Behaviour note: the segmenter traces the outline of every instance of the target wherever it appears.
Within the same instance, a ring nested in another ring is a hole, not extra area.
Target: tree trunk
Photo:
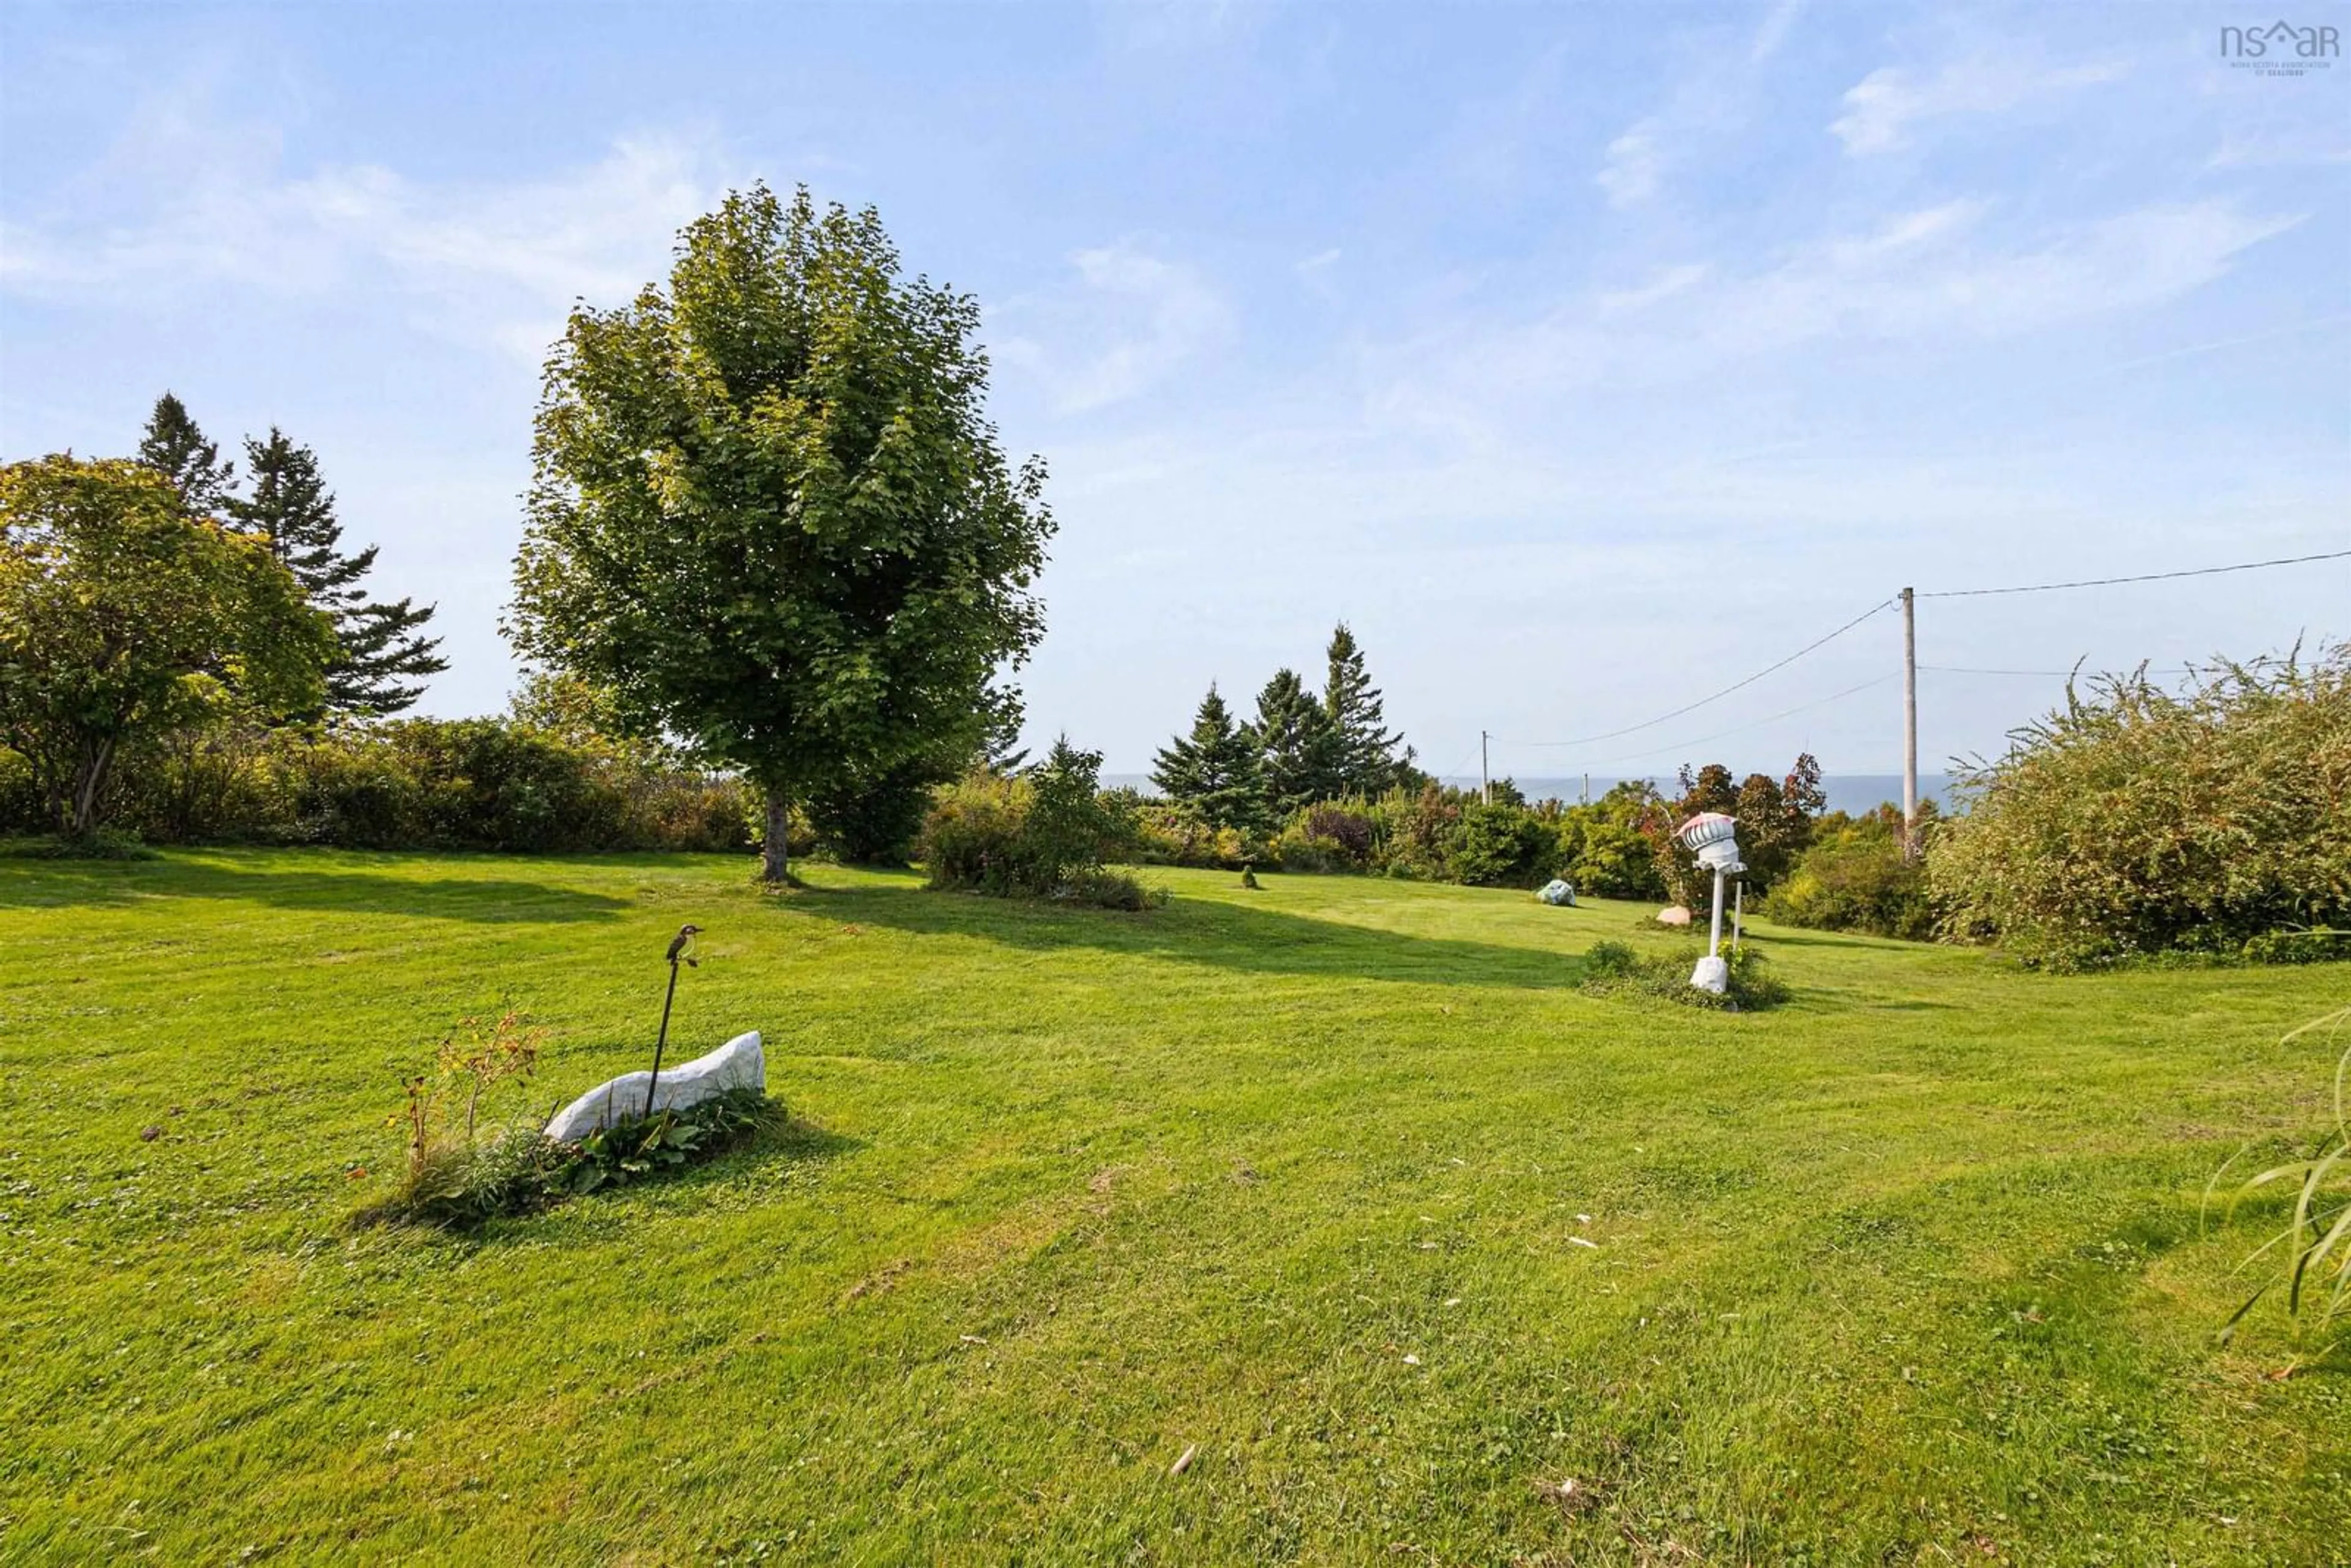
[[[112,739],[98,741],[86,751],[73,791],[70,831],[74,838],[89,838],[97,827],[99,799],[114,750]]]
[[[766,790],[766,828],[763,846],[762,880],[770,883],[782,883],[789,880],[788,840],[791,805],[779,789],[770,788]]]

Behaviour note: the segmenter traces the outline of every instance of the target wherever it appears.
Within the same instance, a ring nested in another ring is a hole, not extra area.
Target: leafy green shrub
[[[1364,871],[1370,866],[1374,841],[1374,824],[1369,813],[1351,806],[1326,802],[1295,811],[1270,845],[1271,861],[1256,862],[1275,864],[1283,870],[1323,873]]]
[[[1791,925],[1821,929],[1860,932],[1910,940],[1926,941],[1934,936],[1937,923],[1923,864],[1903,853],[1898,810],[1883,808],[1855,820],[1836,812],[1819,821],[1813,841],[1766,897],[1752,905],[1759,915]]]
[[[1584,895],[1631,900],[1658,900],[1667,895],[1664,883],[1657,872],[1651,845],[1635,821],[1622,820],[1604,809],[1604,802],[1569,809],[1560,827],[1562,874]]]
[[[1644,955],[1626,944],[1602,940],[1588,950],[1579,988],[1593,995],[1646,998],[1684,1006],[1734,1011],[1756,1010],[1783,1003],[1791,995],[1785,984],[1768,973],[1764,957],[1753,944],[1722,952],[1729,972],[1728,990],[1720,996],[1694,987],[1688,979],[1704,949],[1693,948],[1665,954]]]
[[[1532,887],[1551,879],[1554,873],[1559,841],[1550,826],[1521,805],[1472,803],[1463,805],[1449,848],[1448,863],[1454,878],[1467,884]]]
[[[0,746],[0,832],[43,831],[52,825],[37,772],[29,759],[5,746]]]
[[[1287,865],[1280,836],[1270,837],[1255,826],[1216,825],[1194,803],[1144,800],[1128,790],[1108,792],[1113,803],[1133,800],[1134,853],[1142,863],[1231,870],[1247,865],[1266,866]]]
[[[1098,789],[1100,755],[1073,747],[1065,737],[1058,740],[1045,761],[1016,778],[977,772],[940,794],[926,817],[917,847],[933,888],[975,891],[998,896],[1047,897],[1128,909],[1147,907],[1155,897],[1130,875],[1110,870],[1105,862],[1134,850],[1137,831],[1117,795]]]
[[[2274,931],[2351,923],[2351,644],[2335,644],[2305,665],[2294,657],[2221,664],[2194,675],[2182,694],[2165,693],[2140,673],[2099,678],[2069,692],[2066,707],[2013,734],[2005,756],[1961,774],[1971,807],[1929,841],[1928,881],[1953,935],[1998,940],[2032,960],[2065,967],[2182,947],[2224,951]]]
[[[542,1137],[539,1142],[557,1153],[549,1178],[551,1190],[581,1194],[666,1173],[724,1151],[753,1133],[781,1121],[781,1107],[756,1089],[734,1089],[690,1106],[663,1110],[652,1117],[625,1121],[594,1132],[576,1145],[557,1145]]]

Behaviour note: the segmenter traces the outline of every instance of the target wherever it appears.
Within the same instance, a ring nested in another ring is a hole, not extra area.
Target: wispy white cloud
[[[1339,293],[1331,275],[1343,255],[1340,248],[1330,247],[1294,264],[1293,272],[1303,285],[1326,302],[1337,303]]]
[[[1602,169],[1595,177],[1612,206],[1621,209],[1637,205],[1654,198],[1662,185],[1665,161],[1659,137],[1663,134],[1661,120],[1654,117],[1636,122],[1607,145]]]
[[[1607,143],[1595,179],[1612,207],[1626,210],[1651,202],[1664,190],[1670,171],[1709,141],[1735,131],[1753,113],[1763,72],[1781,48],[1802,7],[1801,0],[1780,0],[1747,38],[1744,48],[1734,47],[1717,28],[1693,34],[1676,68],[1679,83],[1657,110],[1640,118]]]
[[[2156,307],[2212,283],[2248,249],[2297,225],[2299,215],[2259,213],[2225,199],[2154,204],[2052,227],[2003,228],[1998,203],[1968,197],[1898,212],[1866,228],[1824,232],[1754,260],[1728,256],[1669,265],[1635,280],[1499,308],[1480,300],[1358,350],[1365,417],[1398,438],[1495,463],[1521,463],[1530,434],[1566,423],[1588,427],[1592,408],[1651,397],[1715,399],[1725,386],[1812,374],[1824,353],[1850,344],[1900,342],[1930,358],[2102,317]]]
[[[2022,237],[1996,238],[1981,235],[1991,203],[1958,200],[1901,214],[1866,234],[1828,237],[1800,247],[1771,269],[1732,281],[1701,305],[1713,342],[1748,351],[1837,336],[1913,340],[1953,334],[1992,336],[2017,333],[2088,316],[2147,306],[2183,295],[2221,276],[2242,251],[2296,225],[2299,216],[2252,214],[2230,200],[2152,205]]]
[[[512,182],[425,183],[367,162],[287,171],[276,128],[217,115],[203,80],[152,94],[89,175],[68,183],[46,207],[0,226],[0,287],[24,296],[161,306],[222,284],[318,296],[361,286],[428,299],[457,328],[535,357],[575,297],[617,303],[665,267],[667,239],[724,189],[724,153],[712,135],[669,130],[620,137],[599,160],[534,178]]]
[[[1865,157],[1904,146],[1913,128],[1925,121],[1955,116],[2001,114],[2037,100],[2053,99],[2086,88],[2116,81],[2127,74],[2127,66],[2112,60],[2054,65],[2028,50],[2002,54],[1975,53],[1949,59],[1927,71],[1896,65],[1875,70],[1843,96],[1844,113],[1828,127],[1853,157]]]
[[[1040,380],[1054,405],[1066,413],[1091,411],[1131,399],[1157,384],[1231,332],[1232,313],[1222,293],[1194,266],[1159,256],[1139,241],[1124,240],[1075,253],[1069,259],[1076,276],[1068,285],[1008,300],[998,318],[1007,325],[995,348],[998,359]]]
[[[2351,163],[2351,132],[2338,117],[2314,123],[2222,127],[2220,143],[2205,166],[2214,170]]]

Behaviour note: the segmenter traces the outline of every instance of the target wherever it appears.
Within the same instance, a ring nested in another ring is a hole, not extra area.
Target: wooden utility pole
[[[1488,756],[1488,732],[1481,729],[1480,757],[1481,760],[1481,803],[1490,804],[1490,780]]]
[[[1907,858],[1916,858],[1918,852],[1917,809],[1917,752],[1915,612],[1914,589],[1906,586],[1900,592],[1904,633],[1904,768],[1903,782],[1904,852]]]

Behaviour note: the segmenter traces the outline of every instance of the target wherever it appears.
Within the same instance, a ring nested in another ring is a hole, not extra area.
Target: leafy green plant
[[[919,848],[932,888],[976,891],[998,896],[1044,897],[1123,909],[1140,909],[1165,900],[1128,874],[1109,869],[1104,862],[1136,847],[1136,827],[1121,793],[1098,789],[1101,755],[1078,748],[1061,737],[1044,761],[1015,779],[977,771],[941,795],[925,820]]]
[[[1765,957],[1752,943],[1722,952],[1729,972],[1728,989],[1719,995],[1690,985],[1690,975],[1703,951],[1695,947],[1665,954],[1644,954],[1624,943],[1604,940],[1596,944],[1585,954],[1586,967],[1578,988],[1593,995],[1652,998],[1683,1006],[1730,1011],[1749,1011],[1776,1006],[1787,1000],[1792,993],[1784,983],[1767,972]]]
[[[406,1218],[439,1223],[510,1210],[517,1192],[528,1189],[540,1159],[536,1128],[498,1130],[483,1141],[478,1117],[484,1095],[502,1084],[520,1084],[530,1077],[548,1032],[509,1002],[493,1017],[466,1017],[451,1028],[436,1047],[433,1069],[403,1079],[404,1107],[391,1119],[404,1133],[404,1162],[400,1188],[367,1218]]]
[[[2333,1099],[2333,1124],[2309,1155],[2276,1165],[2241,1183],[2231,1195],[2230,1206],[2282,1190],[2294,1194],[2290,1222],[2240,1263],[2240,1271],[2261,1270],[2270,1276],[2235,1310],[2218,1336],[2225,1343],[2262,1300],[2283,1285],[2287,1313],[2296,1322],[2296,1342],[2314,1360],[2341,1342],[2332,1338],[2311,1351],[2310,1337],[2329,1333],[2336,1323],[2351,1320],[2351,1113],[2346,1113],[2346,1081],[2351,1081],[2351,1048],[2346,1048],[2335,1065]],[[2351,1007],[2304,1024],[2285,1037],[2288,1041],[2316,1030],[2338,1032],[2351,1022]],[[2225,1164],[2206,1193],[2207,1207],[2227,1168]]]
[[[1818,822],[1813,841],[1762,901],[1750,903],[1755,913],[1768,918],[1811,928],[1861,932],[1911,940],[1929,940],[1936,933],[1936,917],[1921,862],[1903,853],[1899,809],[1886,805],[1855,819],[1835,812]],[[1931,825],[1937,817],[1932,800],[1921,801],[1922,817]]]
[[[582,1194],[664,1174],[710,1156],[781,1118],[779,1106],[758,1091],[741,1088],[687,1107],[666,1109],[651,1117],[623,1122],[594,1132],[576,1145],[548,1145],[558,1153],[548,1178],[549,1188],[567,1194]]]

